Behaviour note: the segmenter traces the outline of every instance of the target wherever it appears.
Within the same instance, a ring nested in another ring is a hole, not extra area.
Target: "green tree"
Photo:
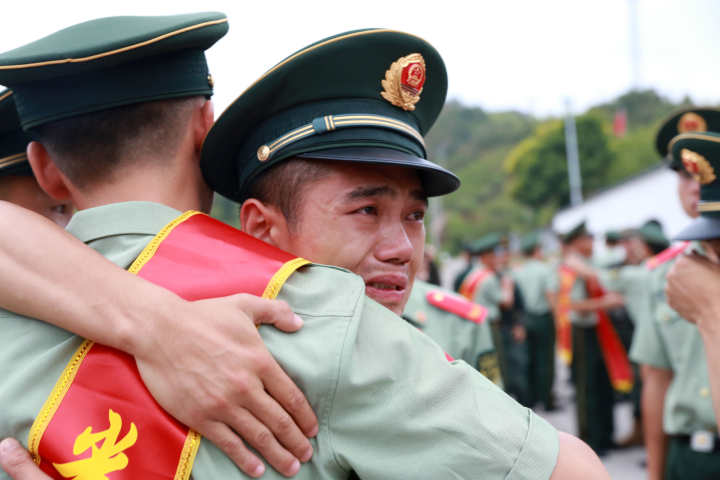
[[[550,120],[540,125],[531,136],[519,143],[509,154],[504,165],[510,176],[509,190],[514,199],[530,207],[537,208],[547,207],[558,208],[569,204],[569,189],[566,156],[564,126],[561,120]],[[576,118],[576,123],[581,174],[584,194],[589,194],[605,186],[609,168],[615,159],[615,153],[611,148],[603,126],[602,118],[597,115],[587,114]]]

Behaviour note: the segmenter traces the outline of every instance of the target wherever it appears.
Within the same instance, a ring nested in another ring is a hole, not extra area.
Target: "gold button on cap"
[[[270,155],[270,148],[266,145],[262,145],[262,146],[258,148],[257,155],[259,162],[263,162],[267,161]]]

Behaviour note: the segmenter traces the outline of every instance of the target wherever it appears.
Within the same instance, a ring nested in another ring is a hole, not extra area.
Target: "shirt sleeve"
[[[487,321],[494,321],[500,317],[499,308],[498,306],[502,298],[502,292],[499,282],[494,274],[490,274],[478,287],[473,301],[483,306],[488,310]]]
[[[557,293],[559,286],[559,276],[555,270],[548,265],[545,266],[546,274],[544,275],[545,279],[545,291],[552,293]]]
[[[646,311],[646,317],[638,319],[630,351],[630,358],[637,363],[645,364],[660,368],[671,369],[671,363],[670,358],[661,335],[658,320],[664,309],[669,309],[659,289],[664,289],[665,278],[664,269],[652,273],[650,278],[651,290],[649,307]]]
[[[355,329],[350,331],[344,341],[338,382],[329,417],[330,440],[335,458],[341,470],[353,470],[363,479],[470,478],[518,480],[549,477],[555,466],[559,447],[556,430],[545,421],[507,395],[463,361],[448,362],[442,350],[428,338],[371,300],[367,300]]]

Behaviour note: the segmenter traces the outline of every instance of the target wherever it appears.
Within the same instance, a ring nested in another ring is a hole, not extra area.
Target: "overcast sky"
[[[352,1],[251,1],[207,0],[203,2],[151,0],[42,2],[31,0],[7,4],[0,19],[0,50],[9,50],[70,25],[93,18],[117,15],[158,15],[213,10],[222,11],[229,16],[230,32],[207,53],[216,85],[215,107],[218,113],[266,70],[289,54],[321,38],[352,29],[371,27],[385,27],[406,31],[425,38],[437,48],[446,61],[449,75],[449,97],[490,110],[515,109],[539,115],[558,114],[564,110],[565,98],[569,98],[576,113],[628,90],[635,82],[641,87],[652,87],[676,101],[688,94],[697,102],[720,104],[720,2],[713,0],[637,0],[637,74],[633,74],[628,0],[458,1],[453,0],[415,1],[370,0]]]

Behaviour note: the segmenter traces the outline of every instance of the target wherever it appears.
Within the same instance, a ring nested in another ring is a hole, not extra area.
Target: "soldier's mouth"
[[[381,290],[399,291],[404,289],[403,288],[397,285],[375,282],[371,282],[367,284],[367,286]]]

